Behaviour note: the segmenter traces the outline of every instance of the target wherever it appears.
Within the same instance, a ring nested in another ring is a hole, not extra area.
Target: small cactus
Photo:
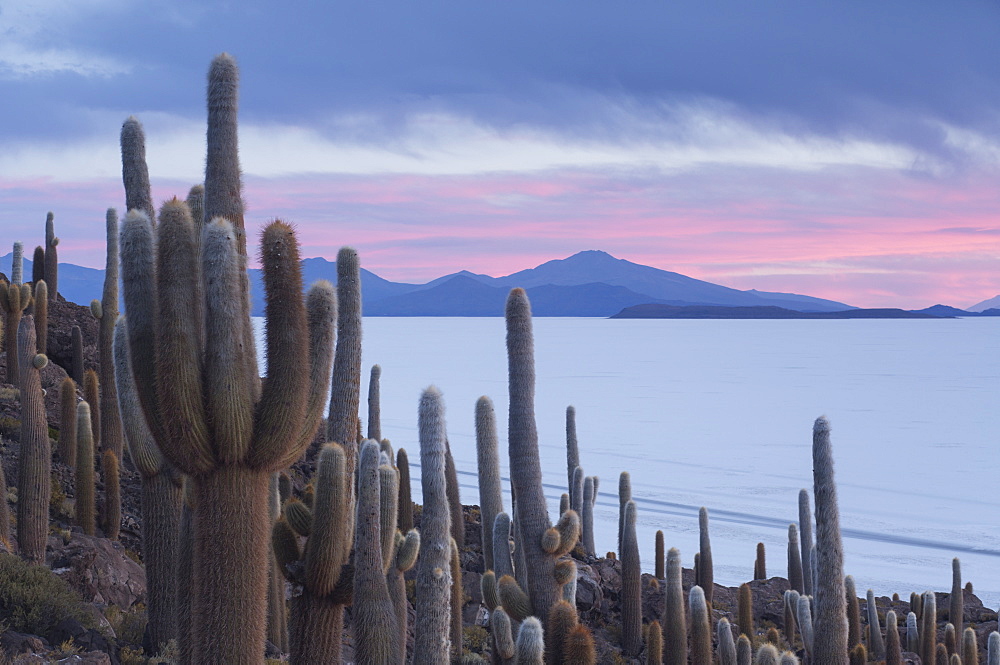
[[[446,439],[446,486],[451,517],[451,537],[459,544],[464,545],[465,539],[464,517],[457,475],[457,471],[450,448]]]
[[[96,457],[96,452],[100,446],[101,437],[100,416],[100,382],[97,373],[93,370],[87,370],[84,375],[83,393],[84,399],[88,404],[90,408],[91,428],[92,442]]]
[[[811,660],[815,658],[816,649],[815,640],[815,633],[813,625],[813,612],[809,596],[801,596],[798,602],[797,613],[796,617],[805,651],[809,656]],[[844,656],[846,659],[847,651],[845,647]]]
[[[912,611],[907,614],[906,623],[906,650],[915,653],[920,653],[920,640],[917,615]]]
[[[703,591],[700,586],[694,585],[689,592],[689,603],[691,615],[691,656],[694,663],[712,663],[712,641],[710,617],[708,605]]]
[[[737,641],[736,650],[737,648],[737,665],[751,665],[752,659],[752,646],[750,640],[745,634],[741,634]]]
[[[13,281],[9,284],[0,280],[0,307],[3,311],[5,319],[4,324],[4,347],[7,351],[6,356],[7,372],[5,382],[19,386],[19,367],[18,332],[23,313],[26,308],[30,303],[32,294],[30,286],[21,284],[17,281]],[[15,243],[15,251],[19,244]]]
[[[46,297],[53,302],[57,299],[58,285],[58,252],[57,247],[59,243],[59,238],[55,236],[54,225],[54,213],[48,212],[46,217],[45,232],[45,247],[43,257],[44,264],[43,273],[43,279],[47,282],[49,289]]]
[[[404,534],[413,529],[413,504],[411,496],[411,486],[408,456],[405,448],[400,448],[396,454],[396,465],[399,476],[399,483],[400,487],[398,500],[399,504],[398,511],[398,527]]]
[[[771,644],[764,644],[758,651],[754,659],[754,665],[779,665],[779,660],[780,658],[778,650]],[[696,661],[699,662],[707,663],[711,661]]]
[[[1,464],[0,467],[0,542],[9,552],[12,548],[12,544],[10,536],[10,526],[11,522],[10,517],[9,504],[7,498],[7,492],[8,488],[5,475]]]
[[[582,521],[581,538],[584,550],[588,556],[593,556],[596,552],[594,543],[593,510],[596,498],[596,478],[592,476],[587,476],[584,481],[582,508]]]
[[[709,527],[708,509],[702,506],[699,511],[699,552],[698,575],[695,583],[703,589],[708,607],[711,608],[714,588],[714,577]]]
[[[100,419],[99,436],[96,437],[101,449],[111,449],[120,462],[124,452],[124,442],[118,404],[117,388],[115,383],[114,360],[112,349],[115,324],[118,318],[118,285],[119,279],[118,224],[117,210],[109,208],[106,213],[106,265],[98,328],[98,336],[100,392],[100,405],[99,414],[94,415]]]
[[[737,661],[736,645],[733,638],[732,629],[728,619],[722,617],[717,624],[717,631],[718,655],[719,665],[736,665]]]
[[[144,131],[142,125],[137,118],[131,116],[123,122],[120,134],[120,145],[121,149],[123,182],[126,195],[126,211],[139,210],[145,213],[151,220],[155,218],[146,156]]]
[[[688,659],[687,626],[685,615],[685,605],[682,578],[681,556],[679,550],[672,547],[667,554],[666,577],[666,585],[663,620],[663,629],[664,661],[665,665],[687,665]]]
[[[989,634],[987,646],[987,665],[1000,665],[1000,632],[994,631]]]
[[[575,665],[596,665],[596,651],[594,641],[590,630],[584,625],[580,624],[573,629],[566,640],[565,649],[565,655],[564,663],[572,663]]]
[[[665,552],[664,535],[662,530],[657,530],[655,535],[654,554],[654,576],[659,580],[665,579]]]
[[[961,659],[962,665],[978,665],[979,661],[978,655],[979,651],[976,633],[972,627],[968,627],[962,632]]]
[[[94,536],[96,530],[94,484],[94,462],[95,448],[93,439],[92,418],[90,406],[87,401],[81,401],[77,407],[77,445],[75,484],[75,514],[77,523],[87,535]]]
[[[33,256],[32,263],[32,277],[31,282],[34,283],[45,279],[44,274],[45,267],[44,263],[45,259],[45,251],[43,246],[36,246]]]
[[[545,659],[547,663],[556,663],[573,662],[566,660],[566,644],[572,631],[578,624],[578,619],[575,607],[563,600],[558,602],[550,608],[547,624],[549,626],[545,641]]]
[[[767,580],[765,547],[762,542],[758,542],[756,548],[756,555],[754,569],[754,580]]]
[[[526,618],[521,624],[515,646],[517,665],[543,665],[544,649],[544,639],[542,623],[535,617],[531,616]]]
[[[574,406],[571,405],[566,407],[566,441],[567,463],[567,474],[568,486],[570,497],[570,505],[574,510],[578,510],[575,503],[577,500],[582,501],[582,497],[575,496],[575,486],[574,477],[575,469],[580,466],[580,461],[577,437],[576,420],[576,411]]]
[[[885,641],[886,655],[886,665],[902,665],[902,651],[896,612],[889,610],[886,614],[886,637]]]
[[[743,583],[738,587],[738,611],[737,615],[738,625],[741,633],[751,636],[755,635],[755,626],[753,613],[752,592],[749,584]]]
[[[371,368],[370,372],[368,396],[368,419],[367,438],[376,441],[382,441],[381,429],[380,406],[380,384],[381,368],[379,364],[374,364]]]
[[[933,663],[935,659],[935,647],[937,643],[936,597],[933,591],[928,591],[924,593],[922,601],[922,624],[920,628],[920,636],[921,640],[920,651],[921,662]]]

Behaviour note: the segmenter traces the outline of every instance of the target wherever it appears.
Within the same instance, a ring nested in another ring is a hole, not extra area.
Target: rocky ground
[[[73,523],[73,471],[53,453],[53,489],[46,566],[81,597],[85,613],[80,616],[52,616],[41,635],[13,631],[0,596],[0,663],[71,663],[127,665],[152,662],[142,655],[146,579],[141,562],[140,521],[140,480],[127,457],[122,467],[122,522],[119,542],[85,535]],[[621,562],[613,559],[586,557],[579,548],[574,553],[578,566],[577,608],[581,621],[590,627],[594,635],[600,663],[640,663],[646,660],[623,657],[620,652]],[[49,365],[41,372],[52,437],[57,440],[59,428],[58,387],[71,364],[68,329],[77,324],[83,331],[86,368],[97,367],[97,325],[87,308],[60,300],[50,305]],[[465,542],[461,549],[464,601],[465,650],[489,656],[488,613],[481,603],[480,581],[483,571],[478,507],[465,506]],[[15,508],[19,429],[19,397],[15,386],[0,383],[0,462],[7,480],[6,497]],[[759,641],[770,627],[783,628],[782,596],[789,583],[779,576],[750,582]],[[996,613],[983,607],[971,590],[965,590],[965,624],[975,629],[984,649],[989,632],[998,628]],[[642,575],[644,620],[661,619],[664,601],[663,584],[649,574]],[[713,618],[726,617],[736,625],[737,589],[715,586]],[[290,471],[294,486],[300,493],[314,471],[315,448]],[[876,600],[881,618],[891,608],[903,622],[909,609],[908,602],[883,597]],[[939,615],[943,620],[948,608],[947,594],[938,594]],[[103,480],[97,472],[98,511],[103,511]],[[693,571],[684,570],[685,591],[693,582]],[[907,654],[911,663],[919,662],[914,654]],[[0,353],[0,365],[6,366],[4,355]],[[349,637],[345,655],[350,655]]]

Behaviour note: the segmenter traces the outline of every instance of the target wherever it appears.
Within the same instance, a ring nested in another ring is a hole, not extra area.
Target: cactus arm
[[[119,413],[117,385],[115,379],[113,349],[114,327],[118,317],[118,285],[119,281],[118,220],[117,211],[113,208],[109,208],[106,213],[106,266],[101,303],[102,315],[99,322],[99,347],[101,391],[101,408],[100,412],[102,437],[101,442],[102,448],[111,449],[120,463],[124,452],[123,432]]]
[[[381,465],[378,469],[380,488],[380,521],[383,570],[383,576],[387,574],[394,562],[393,558],[396,551],[397,536],[399,533],[396,527],[397,523],[398,503],[398,473],[393,467],[386,465]]]
[[[40,280],[34,284],[35,289],[34,300],[34,312],[37,353],[46,354],[47,348],[48,308],[49,294],[48,287],[45,280]]]
[[[145,213],[150,220],[154,220],[154,213],[148,169],[146,160],[145,137],[142,125],[135,116],[129,116],[122,125],[120,137],[123,182],[126,195],[126,211],[139,210]]]
[[[157,230],[157,290],[159,297],[156,336],[156,360],[157,396],[169,439],[160,442],[163,451],[177,467],[191,474],[203,473],[216,465],[208,423],[205,393],[206,387],[211,397],[217,395],[211,382],[202,382],[202,355],[198,343],[201,316],[199,305],[203,300],[200,271],[193,253],[193,240],[190,216],[184,204],[175,199],[163,205]],[[238,392],[238,386],[226,386],[231,392]],[[133,352],[133,371],[135,371],[135,358]],[[130,318],[133,311],[128,307]]]
[[[94,470],[94,440],[90,407],[87,401],[81,401],[77,406],[77,460],[75,482],[75,507],[76,521],[87,535],[95,535],[95,523]]]
[[[328,441],[336,442],[343,446],[347,457],[348,468],[353,473],[356,463],[357,414],[358,414],[361,364],[361,326],[362,316],[359,260],[355,249],[344,247],[337,254],[337,303],[338,307],[336,351],[334,359],[327,436]]]
[[[312,534],[306,544],[305,557],[306,583],[313,594],[324,596],[332,592],[340,578],[342,566],[347,563],[350,547],[347,535],[350,531],[349,522],[353,522],[346,495],[351,486],[347,472],[344,450],[337,444],[326,444],[320,454],[313,510]]]
[[[113,353],[115,364],[115,382],[117,387],[119,408],[129,453],[137,469],[145,479],[159,474],[164,464],[164,459],[150,432],[140,405],[132,375],[128,345],[128,331],[125,317],[120,317],[114,328]]]
[[[370,373],[368,397],[368,419],[367,438],[380,442],[382,438],[381,431],[380,406],[380,383],[381,369],[380,365],[376,364],[371,367]]]
[[[475,416],[479,492],[480,496],[482,535],[482,547],[487,571],[494,568],[493,532],[496,515],[503,511],[502,492],[499,469],[498,442],[494,407],[489,397],[483,396],[476,401]]]

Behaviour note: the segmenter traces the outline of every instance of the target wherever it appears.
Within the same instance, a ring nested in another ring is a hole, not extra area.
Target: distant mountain
[[[942,318],[930,314],[896,309],[854,309],[832,312],[810,312],[796,311],[774,306],[733,307],[715,306],[680,306],[644,304],[627,308],[609,318],[670,319],[865,319],[886,318],[927,319]]]
[[[362,268],[361,275],[364,314],[371,316],[501,316],[508,290],[516,285],[526,288],[532,301],[533,312],[538,316],[610,316],[626,308],[646,304],[690,307],[694,306],[776,308],[800,312],[834,312],[852,309],[850,305],[803,295],[752,290],[742,291],[616,258],[602,251],[591,250],[578,253],[565,259],[549,261],[531,269],[496,278],[463,270],[422,284],[392,282]],[[69,300],[85,304],[101,296],[104,271],[61,263],[59,292]],[[336,263],[321,257],[303,260],[304,279],[307,285],[322,278],[336,283]],[[264,292],[259,269],[250,269],[252,312],[258,316],[264,314]],[[950,308],[951,313],[935,312],[930,307],[926,312],[967,317],[973,314]],[[0,269],[10,267],[10,253],[0,259]],[[25,274],[30,277],[31,261],[25,259]]]
[[[988,309],[995,308],[1000,309],[1000,295],[980,302],[967,308],[968,311],[977,312],[982,312]]]

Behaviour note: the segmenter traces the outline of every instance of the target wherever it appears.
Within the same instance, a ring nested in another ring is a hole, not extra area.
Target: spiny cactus
[[[36,345],[38,353],[45,354],[47,350],[48,322],[48,288],[45,280],[41,280],[34,283],[33,314],[35,323]]]
[[[874,597],[874,593],[872,589],[868,589],[866,599],[866,606],[869,630],[870,634],[868,652],[878,660],[885,658],[885,645],[882,637],[877,608]]]
[[[0,306],[3,310],[5,319],[4,324],[4,347],[6,351],[6,361],[7,369],[6,382],[15,385],[19,385],[19,366],[18,333],[24,310],[31,302],[32,294],[30,285],[13,281],[9,284],[0,280]],[[36,342],[32,341],[32,349]],[[35,334],[34,326],[31,332]]]
[[[195,512],[196,584],[201,592],[194,596],[194,624],[199,662],[261,662],[265,635],[268,580],[268,504],[271,473],[292,464],[313,439],[328,388],[334,295],[329,284],[313,286],[303,304],[298,248],[291,228],[278,220],[263,230],[261,249],[266,294],[268,378],[260,392],[247,303],[248,296],[241,230],[225,219],[216,219],[206,226],[201,265],[194,253],[194,226],[186,205],[175,199],[163,205],[154,248],[152,223],[139,211],[130,211],[122,229],[122,264],[133,375],[147,421],[161,451],[176,468],[193,476],[198,500]],[[215,59],[210,76],[210,117],[208,173],[219,167],[211,148],[222,131],[235,141],[235,125],[218,118],[217,112],[235,122],[236,68],[229,55]],[[199,571],[239,569],[242,574],[233,579]],[[225,207],[206,198],[206,215],[217,216]]]
[[[827,663],[831,665],[845,665],[847,657],[847,623],[845,607],[846,602],[843,567],[843,547],[841,538],[829,425],[825,418],[821,417],[815,421],[813,439],[814,498],[816,505],[816,548],[817,562],[816,617],[814,655],[816,662]]]
[[[857,644],[848,652],[849,665],[866,665],[868,658],[868,654],[866,649],[863,644]]]
[[[400,447],[396,454],[396,465],[399,475],[400,491],[399,489],[398,525],[400,530],[405,534],[413,528],[413,504],[411,496],[411,484],[408,457],[406,450]]]
[[[151,643],[158,646],[178,637],[177,579],[182,491],[182,479],[167,462],[156,446],[141,409],[132,374],[129,357],[127,324],[124,318],[119,318],[114,330],[113,351],[119,410],[129,454],[140,475],[143,518],[141,523],[143,555],[147,578],[147,614]]]
[[[567,664],[572,663],[578,665],[597,665],[595,644],[590,630],[584,625],[580,624],[573,629],[566,640],[565,649],[566,656],[563,662]]]
[[[756,547],[756,553],[754,569],[754,580],[767,580],[766,563],[766,558],[765,547],[763,543],[759,542]]]
[[[106,537],[112,540],[118,540],[121,520],[121,501],[119,467],[119,461],[112,450],[106,449],[102,456],[102,471],[105,487],[105,495],[103,529]]]
[[[561,598],[561,590],[556,578],[556,561],[571,550],[579,538],[579,516],[572,510],[564,512],[555,528],[551,526],[542,485],[534,407],[535,380],[534,353],[530,304],[524,289],[511,289],[506,305],[509,396],[509,449],[511,476],[516,503],[516,520],[519,536],[518,548],[525,558],[524,572],[526,576],[528,595],[534,614],[547,618],[548,609]]]
[[[58,252],[57,247],[59,243],[59,238],[55,235],[54,226],[54,213],[48,212],[46,217],[45,234],[44,266],[43,277],[49,286],[48,299],[54,301],[57,299],[58,286]]]
[[[961,564],[959,558],[955,557],[952,562],[953,581],[951,592],[949,596],[949,621],[954,625],[957,634],[963,634],[963,625],[964,602],[961,578]]]
[[[978,646],[977,637],[974,629],[970,627],[964,629],[962,636],[961,656],[962,660],[962,665],[978,665],[979,660],[978,655],[979,650]]]
[[[619,515],[618,530],[617,551],[621,552],[623,534],[625,519],[625,511],[627,503],[632,500],[632,496],[630,474],[626,471],[620,472],[618,493],[619,499]]]
[[[497,451],[497,430],[496,415],[493,409],[493,401],[485,395],[476,400],[476,455],[479,471],[479,502],[483,534],[483,557],[486,563],[486,570],[493,570],[493,527],[497,514],[503,512],[503,496],[500,484],[500,457]],[[505,575],[510,573],[504,570]]]
[[[714,588],[714,577],[707,507],[701,507],[699,511],[699,553],[698,576],[695,583],[703,589],[708,607],[711,608]]]
[[[664,535],[662,530],[657,530],[655,534],[654,555],[654,576],[660,580],[665,579],[665,552]]]
[[[84,368],[83,349],[82,332],[78,325],[74,325],[71,329],[71,365],[70,376],[78,386],[82,385],[84,377]]]
[[[752,592],[749,584],[743,583],[738,587],[737,619],[740,632],[749,636],[755,636],[755,631],[752,598]]]
[[[576,423],[576,411],[574,406],[571,405],[566,407],[566,441],[567,463],[567,476],[571,507],[575,510],[579,510],[576,506],[576,501],[582,501],[582,497],[575,496],[575,486],[574,477],[575,469],[580,466],[579,451],[578,447]]]
[[[886,614],[886,665],[902,665],[902,654],[901,643],[896,614],[893,610],[889,610]]]
[[[816,638],[816,633],[813,626],[813,615],[812,604],[809,596],[801,596],[798,601],[796,618],[805,651],[809,655],[810,661],[815,660],[816,648],[815,640]],[[847,655],[846,646],[842,656],[846,659]]]
[[[987,646],[987,665],[1000,665],[1000,632],[994,631],[989,634]]]
[[[396,649],[394,662],[405,662],[409,605],[406,594],[406,588],[404,576],[416,563],[420,548],[420,533],[414,529],[410,529],[405,537],[397,532],[395,548],[387,576],[390,596],[393,604],[398,632],[395,637]]]
[[[503,607],[498,606],[490,616],[490,630],[495,660],[502,665],[515,665],[516,650],[513,635],[513,623]]]
[[[745,634],[741,634],[737,641],[736,650],[737,648],[737,665],[751,665],[752,659],[752,646],[750,640]]]
[[[379,364],[374,364],[370,370],[368,397],[368,417],[367,438],[376,441],[381,441],[382,437],[381,432],[380,407],[380,384],[381,368]]]
[[[61,461],[68,466],[75,467],[76,459],[76,408],[77,398],[76,385],[72,378],[66,376],[60,384],[59,452]]]
[[[462,652],[463,621],[462,610],[464,593],[462,583],[462,571],[458,546],[453,537],[450,542],[450,556],[449,561],[451,576],[451,582],[450,589],[451,593],[450,604],[451,613],[450,622],[450,632],[451,652],[453,660],[460,659]]]
[[[358,425],[358,420],[361,362],[362,309],[361,300],[360,266],[357,252],[353,248],[345,247],[339,250],[336,263],[338,279],[337,284],[337,333],[327,430],[327,441],[338,443],[344,447],[348,468],[353,477],[357,454],[355,442]]]
[[[845,578],[845,591],[848,625],[848,647],[852,648],[857,644],[861,643],[861,630],[859,601],[853,576],[847,575]]]
[[[375,665],[391,662],[396,655],[395,638],[397,634],[396,616],[389,593],[383,559],[380,495],[381,485],[379,474],[379,445],[373,441],[367,441],[362,447],[358,469],[358,492],[354,558],[355,568],[352,618],[355,640],[355,660],[360,665]],[[395,535],[395,520],[385,528]]]
[[[736,665],[737,660],[736,647],[734,640],[730,623],[727,618],[721,618],[717,625],[717,631],[718,655],[719,665]]]
[[[711,627],[708,604],[703,591],[700,586],[695,585],[691,587],[689,594],[689,603],[691,614],[691,656],[694,663],[712,663],[712,642]]]
[[[77,406],[77,446],[75,482],[75,514],[77,523],[87,535],[96,535],[94,475],[95,451],[91,422],[92,418],[90,406],[87,401],[81,401]]]
[[[499,512],[494,519],[492,532],[493,554],[493,569],[496,574],[497,581],[505,576],[514,576],[514,567],[510,547],[511,525],[511,519],[505,512]]]
[[[422,516],[421,549],[417,564],[417,586],[415,643],[413,657],[413,665],[427,665],[447,662],[449,654],[450,598],[450,515],[447,498],[445,473],[446,439],[443,398],[439,390],[432,386],[424,391],[421,397],[418,416],[418,424],[421,452],[421,478],[424,503]]]
[[[98,322],[98,342],[100,378],[100,407],[99,411],[100,433],[97,439],[101,448],[112,450],[120,461],[124,451],[122,428],[119,412],[112,346],[114,335],[114,327],[118,317],[118,284],[119,280],[118,223],[117,211],[113,208],[109,208],[106,213],[106,237],[107,243],[105,276],[100,309],[94,312]]]
[[[581,539],[583,547],[587,555],[592,556],[596,553],[594,542],[593,513],[593,509],[596,498],[595,477],[587,476],[584,481],[582,508],[582,518]]]
[[[39,373],[47,362],[46,356],[35,353],[35,333],[34,322],[31,316],[26,316],[19,323],[16,352],[12,349],[8,350],[8,357],[19,355],[19,373],[21,440],[18,470],[17,538],[22,556],[31,562],[38,563],[44,562],[46,540],[48,533],[48,519],[51,488],[51,456],[44,402]]]
[[[811,506],[807,489],[801,489],[798,494],[799,510],[799,523],[802,569],[803,573],[803,595],[813,595],[811,552],[813,545],[813,531]]]
[[[451,535],[458,544],[464,545],[465,539],[464,517],[457,475],[457,471],[448,441],[446,439],[446,486],[451,516]]]
[[[544,649],[544,636],[542,624],[536,617],[530,616],[522,622],[515,645],[517,665],[543,665]]]
[[[779,658],[780,658],[778,650],[772,644],[764,644],[758,651],[754,659],[754,665],[779,665]],[[702,663],[707,663],[711,661],[696,661]]]
[[[34,283],[45,279],[44,273],[45,267],[45,251],[43,246],[36,246],[32,260],[32,277],[31,282]]]
[[[20,287],[23,283],[23,243],[19,241],[15,241],[13,245],[12,254],[12,262],[10,280],[11,285]]]
[[[687,634],[687,625],[685,615],[684,593],[682,583],[682,576],[681,555],[678,549],[672,547],[667,554],[666,577],[666,587],[664,604],[663,627],[664,661],[665,665],[687,665],[688,659]]]
[[[922,607],[922,624],[920,628],[920,637],[921,641],[920,650],[921,662],[925,662],[929,663],[934,662],[935,656],[935,646],[937,643],[936,597],[933,591],[928,591],[923,594]]]
[[[567,496],[567,505],[566,509],[573,509],[577,514],[581,514],[583,509],[583,488],[585,476],[584,470],[581,466],[577,466],[573,473],[571,491]],[[560,509],[560,514],[566,511]]]
[[[120,146],[121,150],[123,183],[126,195],[126,211],[139,210],[145,213],[150,220],[155,219],[155,211],[152,200],[150,182],[146,158],[145,137],[142,125],[137,118],[131,116],[123,122],[120,134]]]
[[[798,658],[793,652],[789,651],[784,651],[781,655],[779,665],[799,665],[800,662]]]
[[[87,370],[84,375],[83,392],[84,399],[88,404],[90,408],[92,441],[96,457],[96,452],[100,445],[101,438],[100,415],[100,382],[97,373],[93,370]]]
[[[798,602],[800,596],[799,592],[793,589],[785,590],[783,597],[784,613],[784,623],[783,630],[786,641],[791,647],[795,642],[796,624],[797,626],[796,617]]]
[[[920,640],[917,615],[912,611],[907,614],[906,623],[906,650],[915,653],[920,653]]]
[[[545,641],[545,659],[546,663],[559,665],[565,662],[573,662],[566,660],[566,644],[572,631],[578,624],[578,619],[575,607],[564,600],[557,603],[550,608],[547,624],[549,626]]]
[[[620,556],[622,563],[621,607],[622,617],[622,651],[629,656],[638,656],[642,648],[642,614],[641,567],[636,529],[636,505],[634,501],[628,501],[625,511]]]
[[[949,622],[945,624],[944,639],[944,643],[949,656],[957,652],[957,639],[954,625]]]

